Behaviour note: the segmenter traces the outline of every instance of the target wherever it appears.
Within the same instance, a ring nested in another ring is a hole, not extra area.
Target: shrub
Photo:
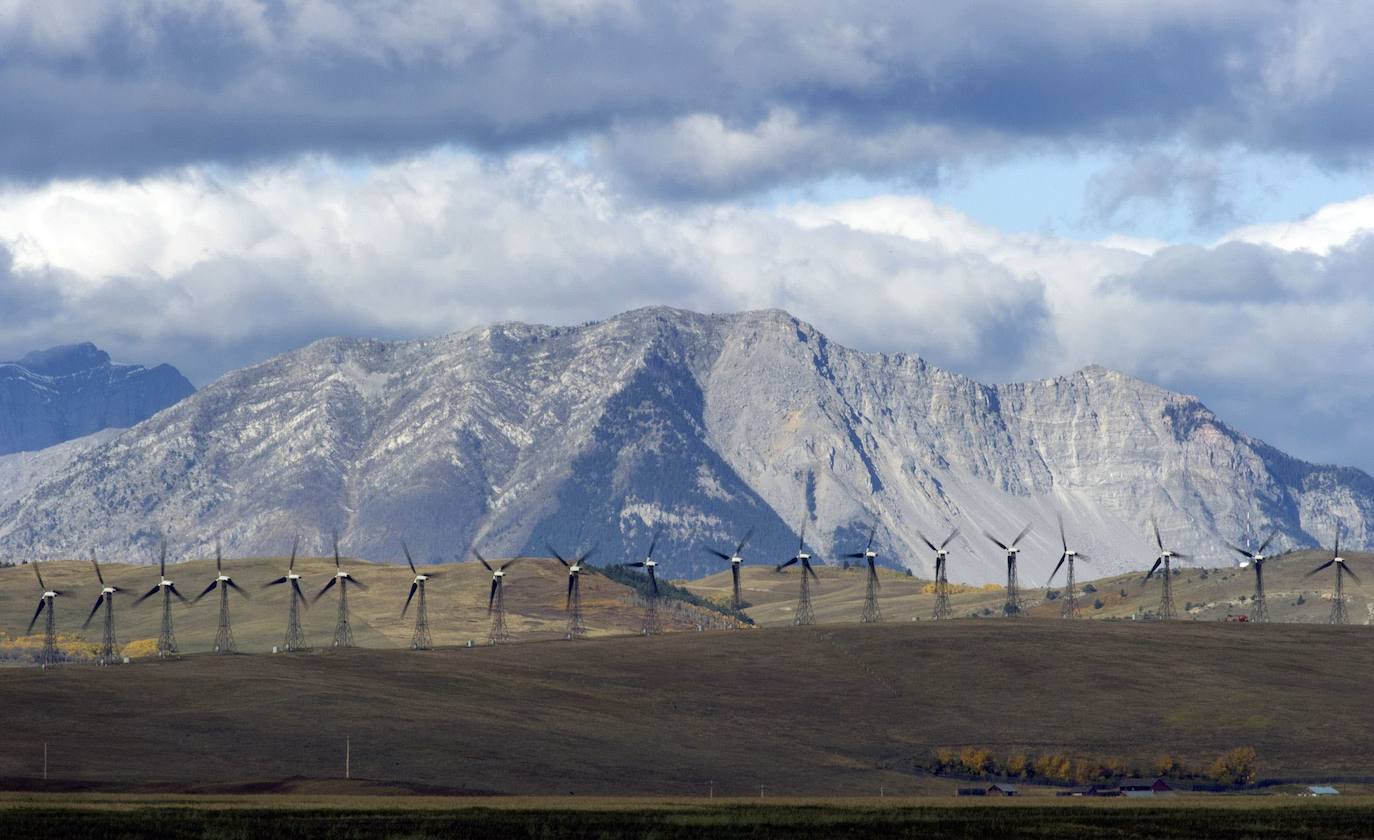
[[[1086,594],[1090,594],[1095,593],[1099,590],[1091,583],[1083,584],[1082,591]]]
[[[1096,610],[1101,610],[1104,606],[1104,602],[1099,598],[1094,601],[1093,608]]]

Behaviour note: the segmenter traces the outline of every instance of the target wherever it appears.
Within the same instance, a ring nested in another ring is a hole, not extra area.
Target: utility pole
[[[346,736],[345,770],[345,779],[347,780],[351,778],[351,738]]]

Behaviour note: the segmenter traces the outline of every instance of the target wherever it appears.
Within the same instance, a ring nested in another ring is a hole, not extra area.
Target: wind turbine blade
[[[658,595],[658,589],[654,567],[649,567],[649,576],[654,594]]]
[[[405,601],[400,615],[403,619],[407,614],[408,608],[414,595],[418,589],[418,583],[412,582],[408,595]]]
[[[1051,574],[1047,580],[1046,586],[1048,587],[1056,575],[1067,559],[1067,553],[1064,553],[1059,559]]]
[[[792,565],[798,562],[798,558],[794,557],[776,566],[775,570],[779,571]]]
[[[625,567],[636,568],[641,568],[645,567],[645,563],[642,561],[637,562],[627,563],[620,564]]]
[[[866,553],[862,552],[853,553],[845,554],[841,555],[842,558],[847,559],[861,559],[867,557]]]
[[[1356,581],[1357,584],[1362,582],[1348,563],[1341,564],[1345,567],[1345,572]]]
[[[1151,579],[1154,574],[1161,566],[1164,558],[1162,556],[1157,559],[1145,577],[1145,581]]]
[[[1154,535],[1156,538],[1157,545],[1161,552],[1164,551],[1161,534],[1157,523],[1157,519],[1152,513],[1151,520]]]
[[[410,553],[404,539],[401,543],[404,555],[407,560],[410,569],[413,575],[418,575]]]
[[[293,593],[293,597],[298,598],[300,603],[305,606],[308,607],[310,603],[299,586],[299,581],[294,579],[291,583]]]
[[[566,567],[570,566],[569,562],[560,555],[557,550],[553,548],[551,544],[546,544],[547,550],[561,563]]]
[[[30,622],[26,634],[27,635],[31,634],[34,625],[46,606],[47,606],[47,598],[40,598],[39,605]]]
[[[103,588],[105,584],[101,570],[97,561],[96,555],[94,550],[92,550],[91,557],[91,561],[97,575],[98,580]]]
[[[818,581],[819,579],[817,575],[812,568],[809,560],[803,561],[802,560],[804,573],[809,574],[811,578]]]
[[[38,561],[35,561],[31,564],[40,586],[40,589],[46,592],[47,588],[38,567]]]
[[[213,580],[194,600],[194,602],[198,602],[217,587],[218,580]]]
[[[1232,550],[1248,560],[1253,560],[1255,555],[1249,551],[1233,544],[1228,541],[1225,541],[1225,545]],[[1255,552],[1257,554],[1263,552]]]
[[[572,594],[576,584],[577,577],[573,575],[570,575],[568,580],[567,595],[565,606],[565,610],[570,610]]]
[[[924,534],[918,531],[918,537],[929,547],[932,552],[938,552],[939,550]]]
[[[1033,523],[1028,523],[1016,536],[1010,545],[1013,547],[1017,546],[1022,539],[1026,536],[1033,527]]]
[[[165,572],[167,548],[165,539],[160,542],[160,576],[165,579],[166,574]]]
[[[330,589],[337,583],[338,577],[331,577],[330,579],[317,594],[312,600],[312,603],[317,601]]]
[[[801,526],[799,534],[799,539],[798,554],[802,553],[804,546],[804,539],[807,522],[807,517],[804,517]]]
[[[286,583],[288,581],[288,577],[283,576],[271,581],[263,584],[262,588],[267,588],[278,585]]]
[[[333,553],[336,566],[336,569],[341,568],[341,562],[339,550],[339,543],[337,529],[332,534]]]
[[[102,593],[97,599],[87,618],[83,623],[82,628],[85,629],[90,623],[96,613],[104,602],[105,595]]]
[[[294,563],[297,556],[300,538],[298,535],[293,538],[293,542],[291,551],[289,564],[288,568],[290,573],[294,571]]]
[[[487,571],[494,571],[494,569],[481,553],[474,547],[472,551],[473,554],[479,561]]]
[[[709,547],[704,547],[707,552],[725,561],[733,560],[731,556]]]
[[[661,535],[661,528],[656,528],[653,534],[646,558],[651,558]]]
[[[1171,552],[1172,559],[1177,560],[1188,560],[1193,559],[1191,555],[1175,552]]]
[[[345,580],[349,583],[356,586],[363,591],[368,591],[369,587],[364,582],[352,575],[350,575]]]
[[[1279,532],[1276,527],[1264,541],[1256,553],[1257,554],[1263,555],[1268,547],[1276,537]]]
[[[735,556],[739,556],[745,546],[753,536],[754,529],[750,528],[739,542],[735,550]]]
[[[1320,572],[1335,563],[1334,559],[1325,562],[1314,569],[1306,573],[1305,577],[1310,577]]]
[[[505,563],[500,566],[500,570],[504,571],[508,569],[517,563],[521,558],[517,557],[509,560]]]
[[[986,530],[983,531],[985,537],[1004,550],[1008,550],[1009,547]]]
[[[220,541],[217,539],[215,544],[216,556],[216,563],[217,573],[222,574],[222,554]]]
[[[190,602],[174,585],[170,585],[167,587],[169,592],[184,604],[190,604]]]
[[[1061,540],[1063,550],[1066,554],[1068,549],[1063,517],[1061,512],[1057,512],[1056,514]]]
[[[489,593],[488,612],[490,613],[494,604],[494,598],[500,583],[497,579],[493,578]]]
[[[960,528],[955,527],[941,545],[940,548],[943,549],[949,545],[960,533]]]
[[[136,606],[160,591],[161,587],[160,585],[154,587],[140,597],[134,602],[134,606]]]
[[[866,546],[865,553],[871,549],[876,533],[877,524],[875,520],[871,527]]]
[[[251,600],[251,597],[248,592],[231,580],[226,580],[225,584],[227,587],[237,592],[246,600]]]
[[[598,549],[594,546],[590,548],[577,558],[576,564],[583,565]]]

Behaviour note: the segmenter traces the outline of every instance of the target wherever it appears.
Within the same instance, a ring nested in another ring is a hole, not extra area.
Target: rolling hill
[[[938,748],[985,747],[999,754],[1057,752],[1149,766],[1161,752],[1196,767],[1237,746],[1254,747],[1262,776],[1317,777],[1370,773],[1365,733],[1374,727],[1374,708],[1362,700],[1374,690],[1374,651],[1368,628],[1204,622],[1075,622],[1028,619],[823,626],[556,641],[428,652],[353,650],[304,655],[196,656],[124,666],[8,669],[0,682],[7,731],[0,754],[0,785],[38,776],[45,743],[54,784],[144,786],[186,790],[251,790],[292,777],[340,777],[348,738],[354,777],[510,793],[701,795],[709,781],[720,795],[823,795],[932,790],[911,768]]]

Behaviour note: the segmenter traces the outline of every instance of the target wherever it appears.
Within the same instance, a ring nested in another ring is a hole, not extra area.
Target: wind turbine
[[[221,546],[217,539],[216,544],[216,576],[204,590],[195,598],[193,603],[197,602],[214,590],[219,589],[219,620],[213,649],[216,654],[229,654],[237,651],[232,632],[228,596],[230,589],[236,591],[246,599],[250,599],[247,592],[237,585],[232,578],[224,573]]]
[[[1153,515],[1151,521],[1154,534],[1160,553],[1145,578],[1147,582],[1162,565],[1163,569],[1162,584],[1162,593],[1159,611],[1159,619],[1169,620],[1177,618],[1172,596],[1172,582],[1171,561],[1175,559],[1188,559],[1188,555],[1175,552],[1165,549],[1156,519]]]
[[[864,551],[843,555],[849,559],[864,559],[867,563],[867,572],[866,595],[861,617],[861,623],[878,623],[882,621],[882,617],[878,599],[878,592],[880,585],[876,570],[875,561],[878,554],[872,549],[877,526],[876,521],[872,526]]]
[[[1344,591],[1343,576],[1348,575],[1358,584],[1360,580],[1353,570],[1340,555],[1339,548],[1340,533],[1338,527],[1335,546],[1332,559],[1325,562],[1309,572],[1305,576],[1310,577],[1333,565],[1336,567],[1336,580],[1332,608],[1329,619],[1330,624],[1344,624],[1348,623]]]
[[[174,583],[166,577],[166,559],[167,549],[165,540],[160,542],[159,581],[155,586],[134,602],[136,606],[152,596],[160,592],[162,596],[162,614],[160,631],[157,646],[157,654],[161,659],[178,655],[172,620],[171,599],[174,596],[184,604],[189,604],[188,600],[176,589]]]
[[[1264,541],[1256,551],[1252,552],[1246,549],[1227,543],[1228,547],[1239,554],[1244,558],[1240,564],[1241,568],[1253,565],[1255,576],[1255,589],[1253,599],[1253,608],[1247,620],[1255,622],[1268,622],[1268,617],[1263,578],[1263,567],[1266,560],[1271,558],[1264,553],[1279,532],[1276,528]]]
[[[504,601],[504,579],[506,572],[519,558],[512,559],[494,568],[474,547],[473,553],[486,570],[493,573],[489,595],[488,611],[491,621],[488,639],[488,643],[493,645],[509,641],[511,637],[506,624]]]
[[[400,617],[404,618],[412,600],[418,592],[419,598],[417,605],[416,621],[411,642],[411,650],[432,650],[432,642],[427,614],[426,585],[427,581],[442,576],[437,572],[422,574],[418,572],[405,542],[402,540],[402,549],[414,577]]]
[[[287,574],[264,585],[263,589],[289,583],[288,602],[288,625],[285,638],[284,649],[288,652],[308,651],[300,619],[300,608],[309,604],[300,587],[301,576],[294,572],[294,562],[296,558],[299,544],[299,536],[293,542]]]
[[[101,592],[83,626],[83,630],[87,627],[101,606],[105,606],[102,639],[98,652],[97,661],[101,664],[111,664],[117,661],[118,649],[114,621],[113,606],[115,594],[125,592],[122,588],[110,585],[106,583],[93,550],[91,557],[91,561],[101,587]]]
[[[653,559],[653,553],[661,534],[661,530],[654,531],[648,551],[644,560],[632,563],[622,564],[628,568],[644,568],[647,572],[651,587],[651,594],[646,598],[644,615],[642,623],[642,635],[653,635],[660,632],[658,613],[658,589],[655,570],[658,562]]]
[[[804,518],[799,537],[799,543],[796,555],[775,567],[777,572],[794,564],[801,563],[801,570],[799,596],[794,616],[793,625],[807,625],[814,624],[814,616],[811,602],[810,587],[810,580],[819,578],[811,567],[811,555],[804,550],[804,538],[806,523]]]
[[[34,561],[32,565],[40,586],[41,595],[37,609],[28,626],[26,635],[30,634],[39,616],[46,610],[44,645],[38,661],[42,667],[47,667],[56,663],[59,657],[55,627],[55,599],[67,594],[62,590],[49,589],[43,580],[38,568],[38,562]]]
[[[706,550],[713,555],[731,564],[732,582],[732,605],[735,610],[740,610],[743,604],[740,586],[740,571],[743,560],[741,552],[753,534],[751,528],[739,542],[732,553],[728,555],[708,547]]]
[[[1008,617],[1019,615],[1022,609],[1022,602],[1019,591],[1016,566],[1020,549],[1019,543],[1031,529],[1032,524],[1028,523],[1008,545],[1002,542],[987,531],[983,531],[986,537],[1006,553],[1007,572],[1006,602],[1004,606],[1004,615]]]
[[[1061,535],[1062,553],[1046,585],[1048,587],[1061,567],[1067,564],[1066,577],[1067,575],[1066,592],[1061,611],[1061,618],[1079,618],[1079,608],[1076,596],[1076,588],[1074,564],[1076,560],[1085,562],[1089,559],[1086,555],[1069,548],[1066,538],[1062,514],[1056,514]]]
[[[932,617],[936,620],[944,620],[951,617],[951,612],[948,595],[947,562],[949,552],[947,547],[961,532],[956,526],[938,547],[923,534],[918,531],[918,535],[925,544],[935,553],[934,564],[934,571],[936,598]]]
[[[333,550],[336,567],[336,573],[313,598],[316,603],[323,595],[337,584],[339,589],[338,610],[338,617],[332,645],[337,648],[350,648],[354,646],[354,641],[349,620],[347,596],[349,583],[365,591],[367,586],[342,568],[339,553],[337,531],[333,535]]]
[[[548,549],[568,570],[568,580],[566,610],[568,617],[566,639],[579,639],[585,637],[587,631],[583,621],[580,594],[580,575],[584,568],[584,563],[596,549],[589,549],[571,562],[562,557],[551,545]]]

